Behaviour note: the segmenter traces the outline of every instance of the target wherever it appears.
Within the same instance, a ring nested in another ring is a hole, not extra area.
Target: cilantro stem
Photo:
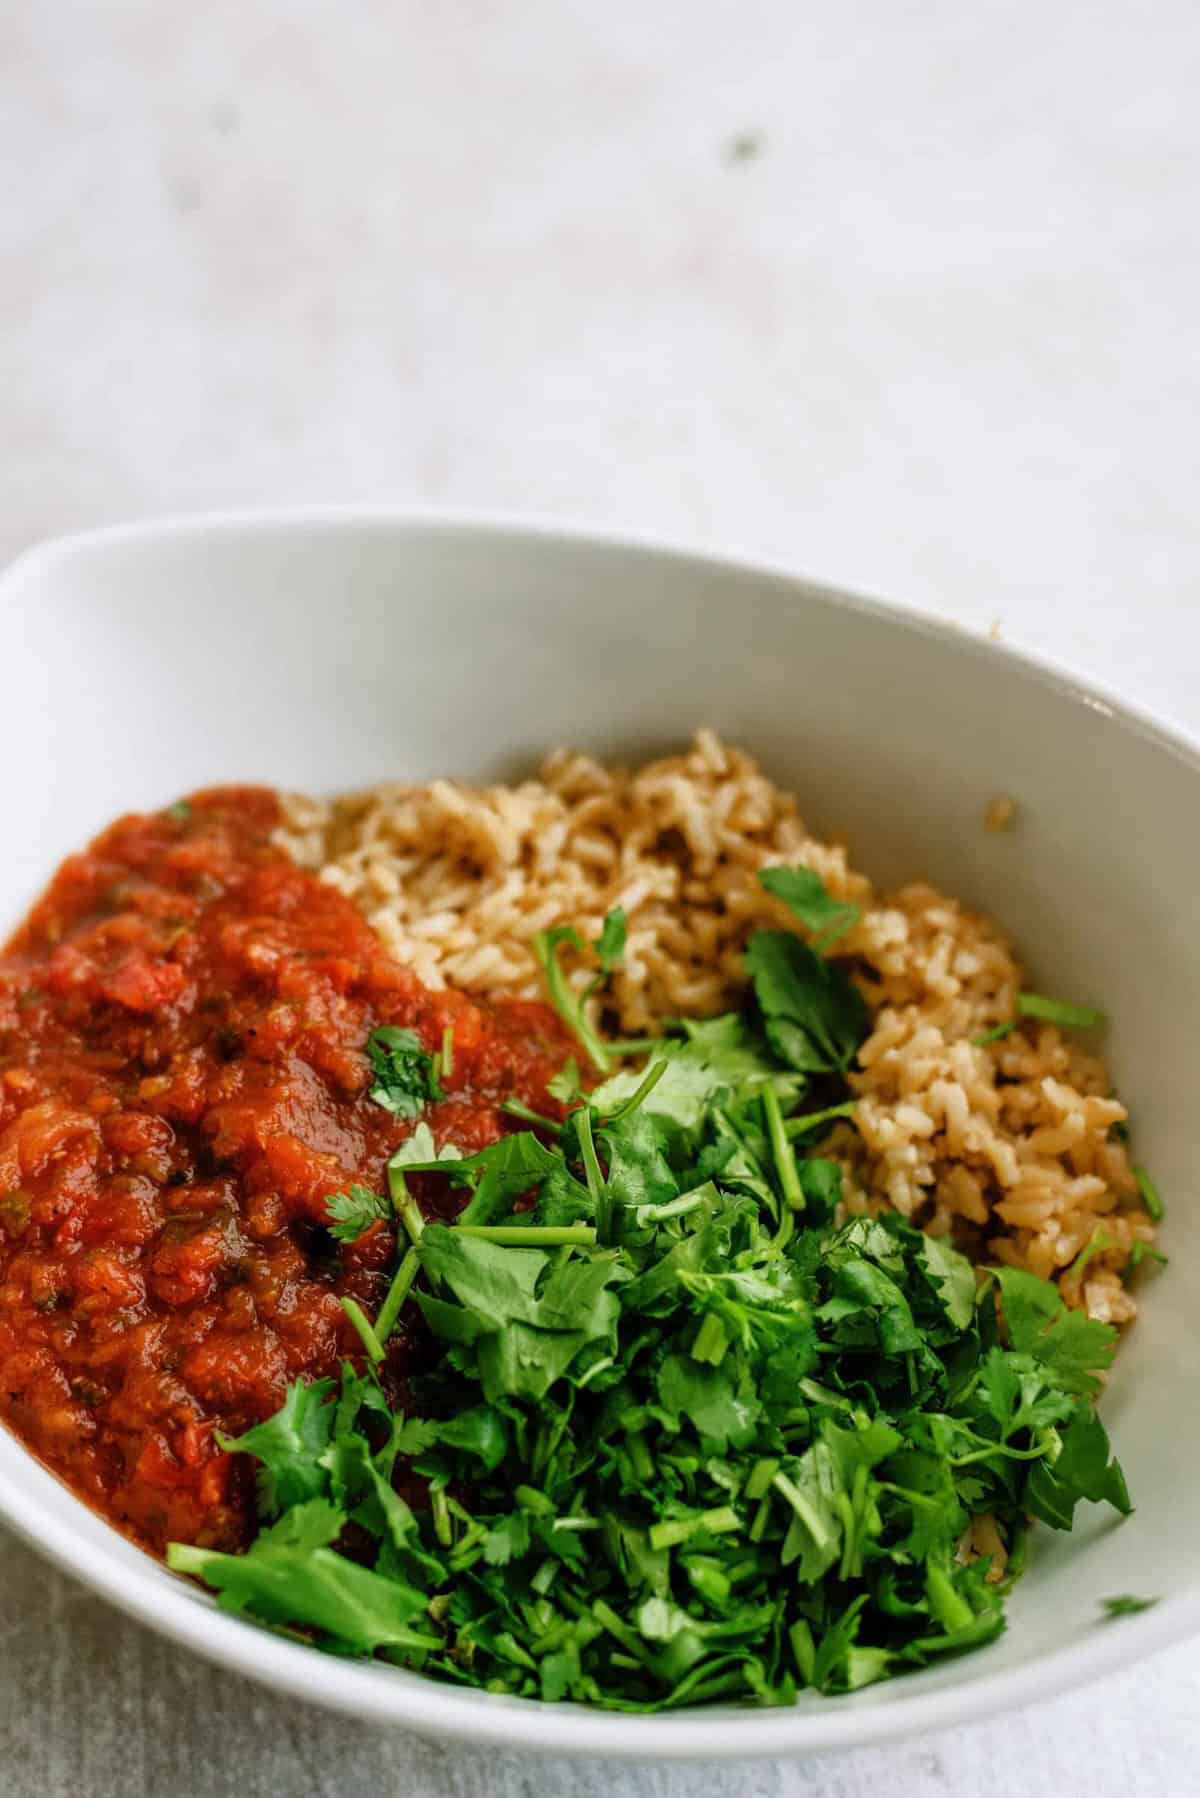
[[[576,1114],[577,1130],[588,1190],[596,1211],[599,1240],[606,1243],[609,1239],[610,1209],[604,1179],[597,1157],[593,1138],[590,1109],[585,1106]]]
[[[821,1124],[839,1119],[853,1117],[857,1108],[857,1100],[851,1100],[802,1116],[793,1116],[787,1120],[785,1126],[786,1134],[790,1137],[806,1134]]]
[[[1018,1028],[1019,1019],[1013,1019],[992,1027],[975,1036],[972,1040],[973,1046],[984,1047],[1005,1038]]]
[[[1165,1206],[1155,1183],[1145,1168],[1138,1166],[1133,1169],[1139,1192],[1146,1210],[1153,1222],[1160,1222],[1165,1214]]]
[[[644,1436],[639,1430],[626,1431],[625,1442],[635,1474],[642,1482],[648,1484],[655,1478],[656,1470],[654,1460]]]
[[[520,1507],[542,1517],[553,1517],[555,1513],[554,1503],[543,1493],[528,1485],[523,1484],[516,1487],[513,1495]]]
[[[491,1226],[460,1224],[456,1228],[460,1235],[489,1241],[504,1246],[523,1246],[532,1244],[543,1247],[568,1245],[585,1247],[595,1245],[598,1233],[594,1227],[585,1225],[540,1226],[504,1225]]]
[[[438,1542],[445,1547],[452,1547],[454,1538],[452,1521],[445,1491],[439,1487],[432,1487],[430,1491],[431,1509],[435,1535]]]
[[[453,1052],[454,1030],[452,1025],[447,1025],[443,1031],[442,1039],[440,1077],[444,1080],[452,1074],[453,1068]]]
[[[661,1046],[663,1038],[657,1037],[644,1037],[640,1038],[619,1039],[610,1041],[607,1046],[610,1052],[619,1056],[626,1056],[647,1053]]]
[[[533,938],[532,947],[544,973],[551,1003],[582,1046],[596,1070],[607,1075],[612,1069],[612,1057],[607,1047],[588,1021],[585,1010],[586,995],[581,997],[575,993],[566,976],[557,953],[562,937],[556,930],[540,931]],[[578,948],[584,947],[573,931],[569,935]]]
[[[769,1490],[772,1481],[779,1468],[778,1458],[760,1458],[753,1466],[743,1488],[743,1495],[747,1501],[753,1502],[763,1498]]]
[[[563,1125],[526,1105],[518,1099],[508,1098],[499,1106],[502,1111],[534,1126],[556,1135],[562,1135]]]
[[[975,1613],[955,1588],[949,1575],[931,1559],[926,1568],[926,1592],[932,1612],[947,1632],[966,1628],[975,1621]]]
[[[825,1549],[829,1542],[828,1532],[821,1520],[808,1501],[786,1474],[779,1470],[773,1477],[771,1483],[774,1489],[784,1497],[819,1548]]]
[[[374,1364],[384,1359],[385,1350],[374,1328],[356,1301],[350,1297],[342,1297],[339,1301],[342,1310],[355,1329],[369,1358]]]
[[[652,1223],[656,1223],[687,1214],[703,1205],[705,1201],[697,1190],[682,1195],[677,1199],[658,1205],[643,1205],[636,1208],[636,1216],[639,1227]]]
[[[1092,1259],[1114,1246],[1114,1239],[1098,1224],[1093,1231],[1087,1242],[1062,1276],[1064,1280],[1069,1279],[1078,1285],[1086,1268]]]
[[[653,1063],[634,1093],[610,1115],[607,1121],[611,1123],[617,1123],[637,1109],[667,1072],[668,1064],[666,1058]]]
[[[386,1344],[407,1299],[420,1265],[416,1247],[410,1246],[402,1260],[376,1319],[375,1332],[380,1344]]]
[[[709,1363],[714,1366],[719,1365],[729,1346],[729,1340],[723,1322],[717,1313],[709,1312],[705,1316],[691,1348],[691,1357],[696,1361]]]
[[[653,1670],[652,1657],[633,1629],[626,1625],[605,1601],[597,1599],[591,1606],[592,1614],[641,1666]]]
[[[1016,1009],[1019,1015],[1049,1022],[1068,1029],[1088,1029],[1098,1027],[1106,1021],[1104,1012],[1096,1008],[1074,1005],[1030,992],[1018,992],[1016,1000]]]
[[[779,1097],[772,1087],[767,1086],[762,1093],[762,1100],[768,1131],[768,1135],[785,1202],[792,1211],[803,1211],[806,1203],[795,1162],[795,1156],[785,1132]]]
[[[389,1163],[387,1171],[389,1188],[395,1210],[403,1223],[412,1244],[416,1244],[424,1229],[424,1219],[409,1190],[402,1169]]]
[[[816,1653],[814,1640],[810,1624],[802,1617],[790,1626],[789,1633],[789,1641],[795,1662],[803,1684],[807,1686],[812,1684],[815,1669]]]
[[[710,1509],[686,1518],[667,1519],[651,1526],[648,1535],[651,1548],[657,1551],[684,1543],[701,1530],[711,1534],[720,1534],[741,1531],[741,1521],[731,1506],[724,1506]]]

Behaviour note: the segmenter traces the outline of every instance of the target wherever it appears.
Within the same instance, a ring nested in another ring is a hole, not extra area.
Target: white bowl
[[[60,1565],[166,1635],[297,1698],[451,1739],[541,1750],[645,1757],[774,1755],[892,1739],[1035,1700],[1200,1630],[1200,1433],[1194,1426],[1200,1347],[1200,1284],[1189,1271],[1200,1233],[1189,1187],[1200,1158],[1194,1043],[1200,1014],[1200,938],[1191,909],[1200,890],[1200,753],[1161,724],[1045,665],[942,625],[767,570],[654,547],[496,523],[335,514],[200,519],[101,532],[36,548],[3,576],[6,693],[0,720],[10,847],[0,868],[0,915],[13,924],[62,856],[124,810],[158,805],[191,788],[234,778],[326,792],[383,777],[512,773],[560,740],[623,757],[680,743],[703,721],[757,751],[774,777],[797,788],[810,823],[848,831],[857,862],[885,882],[922,874],[998,915],[1014,931],[1041,988],[1110,1007],[1115,1074],[1135,1116],[1137,1148],[1168,1197],[1170,1270],[1148,1283],[1143,1316],[1122,1354],[1104,1409],[1139,1509],[1121,1525],[1096,1508],[1070,1538],[1038,1530],[1032,1568],[1012,1599],[1009,1633],[987,1650],[842,1699],[805,1696],[795,1708],[625,1716],[468,1693],[378,1666],[328,1658],[227,1615],[125,1542],[0,1430],[0,1514]],[[1001,791],[1020,800],[1020,827],[1001,837],[983,832],[983,806]],[[1128,1592],[1162,1600],[1129,1620],[1101,1621],[1100,1598]]]

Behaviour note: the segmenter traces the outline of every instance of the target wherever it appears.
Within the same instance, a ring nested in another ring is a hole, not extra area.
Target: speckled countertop
[[[526,509],[771,555],[820,576],[900,596],[1056,653],[1194,724],[1200,517],[1195,495],[1200,315],[1200,17],[1184,0],[1049,8],[1024,0],[806,7],[789,0],[609,0],[215,0],[189,10],[145,0],[10,0],[0,12],[0,556],[46,533],[138,514],[211,506],[361,501]],[[1136,1798],[1200,1791],[1200,1643],[1041,1709],[922,1742],[814,1762],[649,1770],[465,1755],[285,1705],[158,1642],[0,1535],[0,1794],[260,1798],[402,1790],[416,1798],[726,1798],[807,1793],[817,1798],[1060,1798]]]

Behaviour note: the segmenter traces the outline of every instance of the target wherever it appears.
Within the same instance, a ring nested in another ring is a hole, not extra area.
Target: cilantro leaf
[[[803,1073],[846,1072],[869,1029],[869,1015],[865,1000],[844,972],[790,932],[756,930],[750,938],[743,960],[752,980],[769,1044],[787,1065]]]
[[[391,1222],[394,1210],[389,1198],[359,1184],[351,1184],[347,1191],[331,1194],[326,1199],[326,1213],[330,1220],[330,1234],[341,1243],[352,1244],[377,1221]]]
[[[927,1276],[935,1288],[950,1323],[960,1330],[966,1330],[974,1320],[977,1284],[973,1267],[966,1257],[955,1251],[946,1238],[925,1235],[921,1238],[920,1251]]]
[[[1025,1502],[1032,1513],[1058,1529],[1070,1529],[1076,1506],[1080,1500],[1108,1503],[1124,1517],[1133,1511],[1121,1465],[1112,1457],[1107,1432],[1091,1406],[1084,1404],[1063,1434],[1061,1448],[1055,1461],[1037,1461],[1029,1478]]]
[[[222,1609],[251,1612],[265,1621],[298,1623],[323,1631],[355,1650],[368,1652],[381,1647],[438,1648],[438,1638],[413,1626],[426,1610],[425,1594],[394,1579],[385,1579],[345,1558],[327,1546],[339,1537],[347,1518],[326,1500],[315,1499],[290,1507],[275,1525],[261,1532],[245,1555],[233,1555],[177,1543],[169,1545],[167,1560],[173,1570],[197,1575],[220,1592]]]
[[[1065,1390],[1080,1395],[1092,1395],[1100,1389],[1098,1374],[1111,1364],[1118,1338],[1115,1328],[1067,1308],[1056,1287],[1020,1269],[998,1268],[993,1271],[1000,1288],[1005,1320],[1012,1348],[1029,1355],[1050,1371]]]
[[[388,1162],[389,1168],[439,1169],[441,1163],[462,1161],[463,1157],[461,1149],[448,1141],[438,1148],[428,1123],[423,1120],[418,1122],[411,1133],[393,1154]]]
[[[607,975],[619,964],[624,954],[627,936],[627,919],[625,911],[620,905],[607,912],[599,937],[595,939],[592,946],[600,963],[602,972]]]
[[[582,1087],[579,1068],[575,1057],[570,1057],[559,1072],[547,1082],[547,1092],[562,1104],[569,1107],[577,1103],[582,1095]]]
[[[710,1020],[685,1022],[683,1038],[666,1038],[655,1046],[654,1057],[666,1062],[666,1072],[643,1100],[642,1111],[672,1132],[695,1134],[724,1097],[740,1101],[759,1094],[769,1085],[785,1103],[793,1101],[804,1087],[795,1074],[781,1071],[737,1014],[723,1014]],[[601,1117],[610,1116],[637,1092],[645,1076],[639,1072],[622,1072],[611,1077],[590,1095],[590,1104]]]
[[[853,903],[835,900],[829,894],[821,877],[813,870],[803,867],[770,867],[760,870],[759,882],[767,892],[783,901],[803,925],[815,933],[818,947],[823,950],[859,923],[862,916],[861,908]]]
[[[263,1516],[274,1517],[294,1506],[323,1496],[328,1491],[328,1476],[322,1464],[334,1424],[334,1407],[327,1402],[335,1382],[328,1379],[313,1381],[298,1380],[289,1385],[283,1405],[271,1417],[234,1438],[221,1435],[217,1438],[223,1451],[252,1454],[261,1463],[256,1475],[259,1510]]]
[[[459,1219],[459,1223],[488,1224],[499,1214],[507,1214],[515,1199],[538,1185],[562,1166],[561,1156],[543,1146],[538,1137],[530,1131],[514,1132],[473,1155],[449,1157],[445,1152],[423,1159],[401,1158],[403,1147],[388,1165],[404,1172],[445,1172],[456,1185],[466,1184],[473,1188],[472,1196]]]
[[[434,1057],[423,1050],[415,1030],[394,1026],[381,1026],[371,1032],[367,1041],[367,1053],[373,1079],[368,1095],[374,1102],[398,1117],[416,1117],[428,1102],[446,1097],[437,1075]]]

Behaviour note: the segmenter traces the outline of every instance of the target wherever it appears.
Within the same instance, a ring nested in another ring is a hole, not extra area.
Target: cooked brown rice
[[[833,896],[859,904],[863,919],[833,952],[853,962],[875,1015],[851,1083],[860,1100],[853,1122],[838,1126],[824,1150],[842,1161],[849,1211],[889,1205],[935,1234],[951,1232],[971,1251],[1059,1279],[1066,1296],[1106,1321],[1125,1322],[1136,1309],[1120,1278],[1134,1243],[1153,1239],[1123,1141],[1112,1131],[1128,1114],[1112,1093],[1104,1062],[1049,1025],[1032,1022],[982,1048],[972,1038],[1012,1016],[1023,972],[994,923],[923,882],[884,896],[848,865],[844,848],[809,836],[791,795],[776,788],[749,757],[701,729],[688,752],[629,772],[563,749],[548,755],[536,780],[477,789],[441,779],[421,788],[389,784],[330,803],[291,798],[284,846],[356,902],[390,950],[431,985],[536,996],[541,988],[531,940],[545,927],[570,923],[594,937],[609,909],[622,904],[629,920],[626,954],[607,999],[629,1035],[651,1031],[663,1017],[711,1013],[738,1003],[744,942],[754,925],[795,926],[791,914],[758,885],[757,871],[772,864],[804,865],[819,873]],[[1103,1235],[1079,1282],[1066,1271],[1102,1225]]]

